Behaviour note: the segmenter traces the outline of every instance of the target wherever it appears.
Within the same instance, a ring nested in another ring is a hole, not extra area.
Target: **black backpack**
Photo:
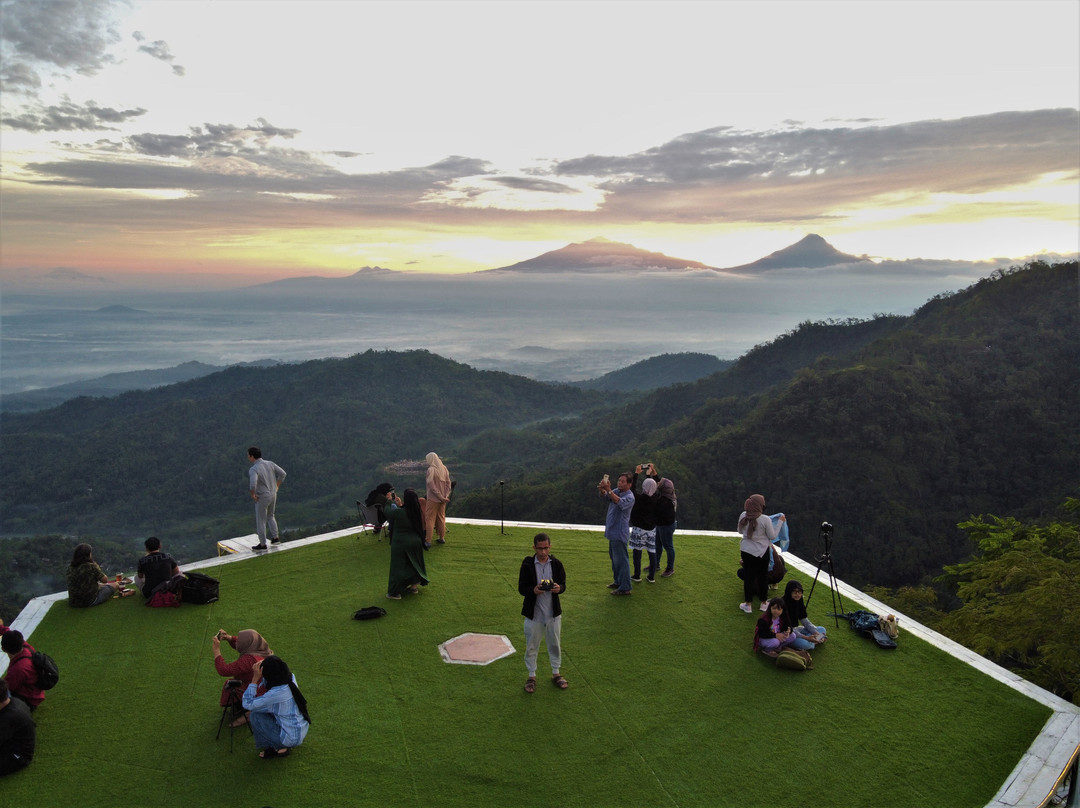
[[[38,687],[42,690],[50,690],[59,682],[59,672],[57,664],[49,654],[36,650],[31,653],[30,658],[36,674]]]

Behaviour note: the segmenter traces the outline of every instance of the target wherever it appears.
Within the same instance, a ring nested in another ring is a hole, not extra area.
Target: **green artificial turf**
[[[213,605],[147,610],[136,597],[81,611],[56,603],[30,641],[59,660],[62,679],[38,711],[38,753],[29,769],[2,782],[5,803],[65,806],[416,806],[787,806],[982,806],[995,794],[1050,715],[1048,709],[902,631],[897,651],[885,651],[826,616],[830,600],[820,583],[809,612],[829,629],[829,642],[815,653],[815,669],[801,674],[780,669],[750,650],[755,616],[742,614],[737,542],[724,538],[677,536],[677,574],[637,585],[631,598],[609,597],[610,568],[606,542],[599,533],[550,530],[554,552],[567,568],[562,637],[566,692],[549,684],[546,652],[541,650],[537,693],[524,694],[524,644],[516,579],[522,558],[531,552],[532,529],[453,525],[447,542],[426,554],[431,586],[398,602],[385,599],[389,546],[367,533],[208,569],[221,580],[221,600]],[[216,740],[221,680],[213,668],[210,639],[217,629],[257,628],[292,668],[310,704],[313,723],[306,742],[285,760],[260,761],[246,728]],[[469,631],[508,635],[517,653],[484,666],[446,664],[437,645]],[[355,609],[383,605],[389,615],[366,623],[350,619]]]

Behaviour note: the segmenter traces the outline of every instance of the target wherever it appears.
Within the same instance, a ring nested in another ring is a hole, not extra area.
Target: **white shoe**
[[[760,605],[760,611],[765,612],[769,609],[768,601],[762,601]]]
[[[748,603],[741,603],[739,606],[740,610],[741,610],[748,614],[752,614],[752,606]]]

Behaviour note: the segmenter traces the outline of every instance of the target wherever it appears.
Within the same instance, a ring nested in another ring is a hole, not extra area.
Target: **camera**
[[[821,535],[824,536],[831,535],[833,531],[833,525],[828,522],[824,522],[821,524],[820,531]]]
[[[539,582],[538,586],[541,591],[546,591],[550,592],[553,588],[553,581],[549,579],[544,579]]]

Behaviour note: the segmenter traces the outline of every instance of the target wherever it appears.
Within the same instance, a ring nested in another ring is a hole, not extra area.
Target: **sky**
[[[358,0],[0,0],[0,279],[67,268],[101,277],[177,277],[193,286],[307,275],[344,276],[368,265],[413,272],[469,272],[512,264],[573,242],[602,237],[722,268],[745,264],[817,232],[842,252],[898,260],[921,258],[980,261],[1077,252],[1080,225],[1080,4],[1076,0],[726,1],[362,2]]]

